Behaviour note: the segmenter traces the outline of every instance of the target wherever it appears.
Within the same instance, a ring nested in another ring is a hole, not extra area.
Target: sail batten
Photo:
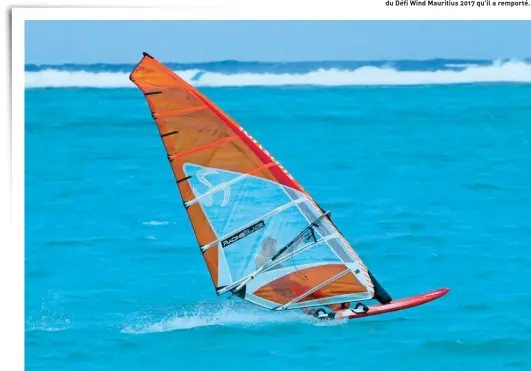
[[[364,292],[364,293],[345,294],[339,295],[333,295],[324,297],[318,299],[314,298],[311,300],[298,302],[291,305],[286,309],[298,309],[324,306],[335,305],[344,303],[349,302],[354,302],[373,299],[373,296],[369,293]]]
[[[151,56],[146,54],[129,77],[143,93],[156,124],[177,184],[178,189],[218,295],[238,288],[243,299],[271,309],[290,309],[305,305],[311,306],[317,303],[335,303],[342,298],[371,298],[374,294],[374,285],[366,267],[328,216],[284,167],[251,135],[204,95]]]
[[[291,253],[287,254],[281,258],[279,258],[275,260],[268,264],[266,268],[264,268],[264,270],[271,269],[289,259],[294,257],[298,254],[303,253],[305,250],[321,243],[337,237],[337,234],[333,235],[329,235],[321,238],[307,245],[305,245],[299,248]]]
[[[239,231],[244,229],[260,221],[268,218],[280,212],[298,204],[305,201],[304,199],[298,199],[293,201],[286,203],[275,209],[257,218],[242,226],[235,230],[233,230],[216,240],[212,242],[205,246],[201,247],[202,251],[205,251],[211,247],[215,245],[224,239],[228,238]]]
[[[209,107],[203,106],[199,106],[197,107],[192,107],[184,109],[165,111],[153,113],[154,118],[158,118],[167,116],[178,115],[196,111],[200,110],[204,110],[208,108]]]
[[[204,150],[217,146],[233,141],[239,139],[239,138],[235,136],[230,136],[232,137],[227,137],[211,143],[185,151],[176,153],[171,156],[175,157],[181,157]]]

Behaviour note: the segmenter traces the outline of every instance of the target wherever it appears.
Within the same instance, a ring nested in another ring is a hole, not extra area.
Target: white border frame
[[[235,2],[221,1],[210,1],[198,6],[197,2],[174,1],[170,8],[166,1],[152,1],[152,6],[158,3],[166,8],[145,7],[141,8],[87,8],[35,8],[13,9],[13,23],[23,20],[530,20],[531,6],[506,7],[496,6],[481,7],[449,6],[442,7],[428,6],[385,6],[386,0],[362,0],[348,1],[342,0],[314,1],[288,1],[280,2],[280,0]],[[108,6],[108,2],[97,1],[91,5],[104,4]],[[141,3],[140,1],[131,1],[130,4]],[[462,0],[446,0],[459,2]]]
[[[8,327],[3,329],[2,336],[11,347],[7,348],[0,359],[1,369],[12,370],[23,369],[24,339],[24,277],[21,273],[24,269],[24,71],[24,20],[531,20],[531,7],[439,7],[387,7],[384,0],[329,0],[325,2],[313,0],[302,1],[256,0],[252,1],[232,0],[151,0],[148,7],[142,0],[95,0],[86,5],[92,8],[18,8],[12,9],[12,25],[9,24],[10,14],[5,14],[2,20],[8,22],[4,26],[8,31],[8,38],[2,38],[2,49],[7,50],[5,62],[8,71],[4,84],[11,92],[12,101],[7,100],[5,122],[12,125],[0,134],[6,133],[6,139],[0,140],[0,148],[6,146],[2,153],[8,156],[0,162],[0,170],[6,182],[1,182],[1,194],[8,195],[1,203],[0,210],[4,211],[0,223],[4,254],[1,259],[1,291],[8,294],[4,297],[3,315]],[[40,0],[36,0],[31,3],[35,6],[71,6],[71,2],[60,2],[53,4]],[[13,1],[6,6],[26,6],[23,1]],[[11,62],[8,58],[10,45],[12,49]],[[9,67],[13,75],[9,81]]]

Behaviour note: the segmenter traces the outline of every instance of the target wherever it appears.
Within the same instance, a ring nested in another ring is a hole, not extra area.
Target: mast
[[[388,293],[372,274],[369,270],[368,272],[370,277],[374,285],[374,298],[379,302],[382,304],[387,304],[391,302],[392,300],[391,296]]]

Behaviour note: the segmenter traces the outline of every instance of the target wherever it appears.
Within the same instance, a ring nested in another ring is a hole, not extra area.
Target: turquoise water
[[[395,299],[449,286],[450,293],[438,301],[404,311],[352,321],[324,325],[295,312],[274,313],[234,299],[216,296],[183,207],[158,134],[142,94],[135,89],[27,89],[26,94],[26,168],[25,357],[27,370],[334,370],[529,370],[531,345],[531,209],[531,125],[529,84],[470,84],[458,85],[391,87],[280,87],[202,88],[204,92],[241,124],[275,156],[326,210],[332,210],[334,221],[378,279]]]

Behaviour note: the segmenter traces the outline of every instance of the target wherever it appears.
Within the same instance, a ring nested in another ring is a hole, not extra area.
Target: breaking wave
[[[531,83],[531,63],[524,61],[510,60],[508,61],[496,61],[489,65],[466,64],[460,69],[416,70],[401,70],[391,66],[363,66],[352,70],[337,68],[320,68],[306,73],[283,73],[265,72],[261,73],[249,72],[227,73],[208,71],[198,69],[176,70],[178,74],[193,85],[200,87],[276,86],[302,85],[325,86],[361,86],[384,85],[420,85],[443,84],[484,83]],[[51,67],[43,70],[25,72],[25,88],[71,87],[110,88],[131,88],[135,86],[129,80],[129,73],[123,72],[84,71],[62,70]]]

